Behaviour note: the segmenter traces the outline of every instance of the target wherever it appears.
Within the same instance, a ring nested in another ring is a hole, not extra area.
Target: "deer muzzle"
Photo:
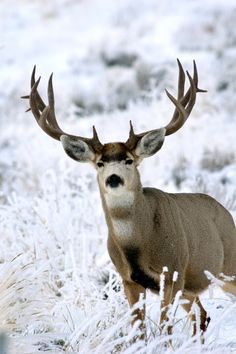
[[[108,186],[112,188],[116,188],[121,185],[124,185],[124,180],[123,182],[122,178],[115,174],[113,174],[109,176],[106,180],[106,186]]]

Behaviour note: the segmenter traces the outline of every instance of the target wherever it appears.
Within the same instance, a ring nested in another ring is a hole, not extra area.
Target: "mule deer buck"
[[[194,61],[192,77],[187,71],[188,80],[190,85],[185,93],[185,73],[178,59],[179,76],[178,81],[178,94],[176,99],[166,90],[167,95],[174,105],[175,109],[171,120],[165,127],[135,134],[131,121],[128,141],[102,144],[99,140],[95,127],[93,127],[93,138],[88,138],[68,134],[62,131],[57,122],[54,107],[54,97],[52,79],[51,75],[48,84],[48,106],[44,103],[38,92],[39,79],[35,82],[35,66],[31,78],[31,91],[29,95],[22,98],[29,98],[30,108],[38,124],[42,130],[54,139],[60,140],[66,153],[73,159],[79,162],[90,162],[96,169],[101,198],[109,233],[108,238],[108,251],[112,261],[122,278],[125,292],[131,307],[138,301],[141,294],[145,294],[146,288],[158,294],[160,277],[164,266],[168,267],[165,283],[165,291],[162,309],[161,321],[167,318],[167,308],[178,291],[182,290],[182,296],[190,301],[183,307],[189,312],[194,301],[198,303],[200,310],[200,327],[203,333],[208,326],[209,319],[199,299],[199,294],[210,284],[203,271],[207,270],[217,277],[222,273],[234,277],[232,281],[223,286],[224,290],[231,292],[236,295],[236,234],[234,222],[228,211],[220,204],[208,195],[187,193],[172,194],[153,188],[144,188],[141,184],[138,166],[142,160],[154,154],[162,147],[165,137],[176,132],[184,125],[194,106],[196,99],[196,93],[205,91],[198,88],[198,77],[197,68]],[[144,309],[136,309],[133,313],[133,321],[144,319]],[[179,272],[177,281],[172,282],[172,277],[175,271]],[[196,334],[196,323],[192,332]],[[192,314],[192,321],[196,320]]]

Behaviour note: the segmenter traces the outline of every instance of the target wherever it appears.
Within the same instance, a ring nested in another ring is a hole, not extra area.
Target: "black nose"
[[[107,178],[106,181],[106,185],[108,185],[113,188],[115,188],[119,186],[119,184],[123,184],[123,182],[121,178],[117,175],[115,174],[113,174]]]

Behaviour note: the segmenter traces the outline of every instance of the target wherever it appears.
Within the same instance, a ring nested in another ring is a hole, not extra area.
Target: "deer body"
[[[134,189],[121,191],[117,194],[111,194],[99,183],[102,202],[108,228],[108,251],[111,259],[122,278],[130,306],[137,302],[141,293],[145,293],[145,289],[149,289],[154,292],[158,292],[160,277],[164,266],[168,267],[165,284],[166,292],[165,306],[171,301],[178,290],[182,291],[184,297],[190,300],[190,305],[196,298],[200,305],[198,296],[210,283],[203,271],[207,270],[217,277],[222,273],[226,275],[236,275],[236,232],[234,223],[231,215],[222,205],[208,195],[184,193],[174,194],[168,193],[152,188],[142,188],[138,170],[135,170]],[[207,318],[203,307],[201,328],[204,329]],[[173,288],[172,277],[175,271],[179,273]],[[143,313],[137,313],[137,318],[143,319]]]
[[[165,137],[174,133],[184,125],[195,103],[197,92],[204,92],[198,88],[198,76],[195,61],[194,66],[193,78],[187,73],[190,84],[190,88],[184,94],[185,76],[182,66],[178,60],[179,71],[178,96],[176,100],[169,92],[166,93],[176,108],[168,126],[135,135],[131,122],[129,137],[125,143],[115,143],[101,144],[93,127],[93,138],[80,137],[64,133],[58,125],[55,114],[53,88],[51,75],[48,86],[48,107],[42,100],[37,90],[40,78],[35,82],[35,67],[31,79],[31,94],[24,97],[29,99],[30,107],[39,125],[47,134],[61,142],[66,153],[75,160],[81,162],[89,162],[96,168],[101,198],[108,228],[108,251],[112,261],[120,274],[122,278],[126,295],[131,307],[139,300],[140,294],[145,294],[146,288],[158,294],[160,277],[164,267],[169,267],[166,274],[164,298],[162,304],[161,322],[167,317],[168,306],[172,301],[177,291],[182,290],[184,298],[188,299],[190,303],[182,305],[189,312],[194,301],[198,303],[200,310],[200,327],[202,331],[206,330],[209,320],[198,296],[208,286],[209,281],[203,272],[207,270],[217,277],[222,273],[234,277],[230,283],[226,283],[222,288],[236,295],[236,229],[232,218],[228,211],[214,199],[204,194],[194,194],[188,193],[172,194],[153,188],[143,188],[141,184],[138,167],[142,160],[154,154],[162,147]],[[134,314],[134,321],[138,319],[144,320],[144,310],[135,309]],[[172,281],[173,273],[178,272],[177,280]],[[196,324],[194,324],[194,333],[196,333]],[[193,314],[192,319],[196,322]]]
[[[165,280],[171,284],[174,271],[178,272],[179,289],[183,290],[187,293],[198,295],[210,284],[203,271],[207,270],[217,277],[221,273],[232,275],[236,275],[236,233],[233,219],[226,209],[211,197],[203,194],[169,194],[153,188],[144,188],[140,191],[140,195],[134,197],[134,202],[139,203],[137,209],[135,204],[131,206],[131,213],[127,216],[125,206],[123,211],[112,209],[103,203],[109,231],[108,248],[111,259],[124,280],[132,281],[132,274],[142,270],[144,279],[140,278],[138,282],[146,288],[152,289],[152,283],[145,279],[145,275],[158,284],[160,275],[164,266],[168,266],[169,274]],[[131,225],[125,237],[121,229],[122,236],[113,226],[113,220],[120,214],[125,216],[119,220]],[[144,214],[146,223],[142,223]],[[137,226],[137,220],[141,221]]]

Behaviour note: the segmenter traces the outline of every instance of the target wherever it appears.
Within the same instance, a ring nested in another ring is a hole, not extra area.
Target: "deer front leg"
[[[165,283],[164,290],[163,299],[161,299],[161,308],[160,323],[160,327],[162,331],[164,328],[168,328],[167,329],[168,334],[171,335],[172,333],[172,324],[168,323],[166,327],[166,322],[168,322],[169,321],[168,312],[170,308],[170,305],[173,304],[176,295],[178,291],[183,289],[183,284],[184,284],[183,280],[180,278],[176,281],[171,281],[173,282],[168,281]]]
[[[139,301],[141,293],[145,299],[146,289],[140,285],[136,283],[127,281],[123,281],[124,288],[125,294],[128,300],[130,308],[131,308]],[[145,305],[143,305],[142,308],[138,308],[133,310],[132,315],[133,315],[132,326],[137,320],[141,320],[140,329],[142,330],[143,334],[140,338],[144,339],[145,326],[144,322],[145,316]]]
[[[164,295],[162,300],[161,301],[161,310],[160,321],[160,325],[161,331],[164,329],[166,321],[167,323],[169,319],[167,314],[169,309],[169,306],[172,302],[173,297],[172,296],[172,287],[170,286],[165,286],[164,291]],[[172,326],[168,325],[167,327],[167,331],[170,336],[172,333]]]
[[[199,306],[200,314],[200,328],[202,332],[202,336],[203,335],[207,328],[210,321],[210,317],[207,317],[207,313],[202,305],[198,296],[192,295],[188,295],[184,294],[184,298],[185,298],[190,301],[189,302],[188,304],[184,304],[182,305],[184,309],[188,312],[190,313],[193,302],[197,302],[195,303]],[[196,320],[196,316],[193,312],[191,315],[191,320],[193,323],[193,336],[195,336],[197,332]],[[203,339],[202,337],[202,341],[203,343]]]

